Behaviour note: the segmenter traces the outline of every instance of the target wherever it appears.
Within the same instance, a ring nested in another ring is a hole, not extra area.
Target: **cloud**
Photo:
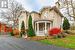
[[[56,1],[57,0],[16,0],[21,3],[22,3],[23,6],[26,10],[31,11],[38,11],[44,6],[53,6]]]
[[[22,6],[26,9],[24,10],[32,11],[32,6],[28,4],[30,3],[27,2],[27,0],[17,0],[18,2],[22,4]]]
[[[56,1],[58,0],[38,0],[38,4],[39,3],[43,6],[54,6]]]

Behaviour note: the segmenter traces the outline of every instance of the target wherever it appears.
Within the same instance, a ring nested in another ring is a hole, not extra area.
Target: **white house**
[[[25,23],[25,28],[28,29],[28,23],[29,15],[33,16],[32,17],[32,21],[33,27],[35,31],[36,36],[43,36],[48,35],[48,30],[54,27],[61,28],[62,20],[63,15],[62,15],[56,6],[52,7],[45,7],[41,9],[39,13],[38,12],[34,12],[34,11],[30,13],[26,11],[22,11],[22,13],[20,17],[19,18],[19,32],[20,30],[22,21],[26,22]]]

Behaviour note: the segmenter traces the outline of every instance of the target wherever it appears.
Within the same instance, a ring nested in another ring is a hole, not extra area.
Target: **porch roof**
[[[35,20],[34,22],[45,21],[53,22],[52,21],[54,20],[50,20],[43,19],[39,20]]]

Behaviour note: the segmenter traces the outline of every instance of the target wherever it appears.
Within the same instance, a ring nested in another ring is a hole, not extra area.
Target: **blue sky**
[[[27,11],[39,11],[42,7],[47,6],[53,6],[57,0],[18,0],[16,1],[20,2]]]

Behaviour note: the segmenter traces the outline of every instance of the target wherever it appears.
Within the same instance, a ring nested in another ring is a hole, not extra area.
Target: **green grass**
[[[58,39],[60,38],[56,39],[50,39],[40,40],[40,42],[45,44],[58,46],[62,47],[67,48],[75,49],[75,35],[71,35],[73,36],[67,36],[66,38]]]
[[[43,40],[40,40],[39,42],[49,45],[53,43],[49,42],[49,40],[45,40],[47,39]]]

